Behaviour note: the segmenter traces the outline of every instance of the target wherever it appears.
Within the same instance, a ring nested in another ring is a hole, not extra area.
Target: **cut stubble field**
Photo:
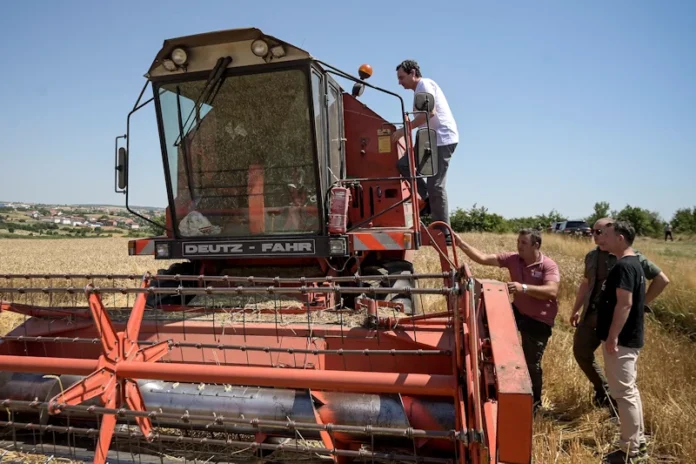
[[[639,239],[635,246],[663,269],[672,282],[652,306],[654,311],[647,322],[646,343],[638,362],[638,384],[643,401],[651,462],[696,462],[696,348],[690,339],[696,331],[696,245],[692,242],[665,243],[655,240]],[[544,359],[544,413],[536,417],[534,432],[534,461],[542,463],[583,463],[600,462],[601,454],[609,449],[618,434],[617,422],[608,410],[594,408],[590,403],[592,388],[576,364],[572,354],[573,329],[569,326],[568,321],[577,286],[582,276],[583,256],[593,246],[590,242],[545,235],[541,250],[557,262],[561,271],[560,310]],[[127,240],[118,238],[78,240],[0,240],[0,273],[109,273],[142,275],[146,271],[155,272],[160,268],[165,268],[171,263],[147,257],[128,257]],[[463,234],[465,240],[485,252],[510,251],[515,249],[515,235]],[[432,249],[427,248],[418,253],[416,264],[418,272],[439,272],[439,260]],[[507,271],[477,265],[467,261],[476,277],[508,281]],[[4,334],[22,321],[25,317],[3,312],[0,316],[0,334]],[[426,303],[427,310],[437,310]]]

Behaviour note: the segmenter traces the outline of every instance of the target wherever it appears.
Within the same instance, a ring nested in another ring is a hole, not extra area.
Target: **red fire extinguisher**
[[[348,209],[350,198],[350,190],[345,187],[340,187],[336,186],[331,189],[330,198],[330,206],[328,228],[329,234],[345,234],[347,230],[348,214]]]

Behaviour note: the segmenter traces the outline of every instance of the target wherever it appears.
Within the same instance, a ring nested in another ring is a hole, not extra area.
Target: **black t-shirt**
[[[626,256],[616,262],[603,285],[598,307],[597,334],[600,339],[606,341],[608,336],[617,302],[616,292],[618,288],[632,292],[633,296],[632,305],[628,318],[618,337],[618,345],[630,348],[642,348],[644,343],[644,315],[645,293],[645,277],[638,256]]]

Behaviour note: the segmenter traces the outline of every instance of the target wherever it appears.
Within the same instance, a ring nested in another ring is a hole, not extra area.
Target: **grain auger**
[[[434,175],[438,164],[433,162],[434,131],[427,127],[418,130],[412,147],[404,102],[398,95],[367,83],[373,69],[364,64],[356,77],[314,58],[303,50],[254,29],[240,29],[166,40],[146,75],[147,83],[128,117],[153,101],[161,140],[168,203],[161,236],[129,241],[129,255],[150,255],[175,264],[144,275],[0,275],[0,309],[26,315],[22,324],[0,338],[0,445],[3,449],[91,462],[334,462],[527,463],[531,461],[532,393],[505,284],[475,279],[445,242],[441,222],[425,226],[420,217],[422,202],[413,187],[417,175]],[[396,143],[390,139],[395,127],[358,100],[367,88],[398,100],[408,136]],[[116,138],[116,191],[124,193],[128,209],[128,178],[130,133]],[[414,256],[434,248],[431,272],[415,272]],[[432,95],[417,94],[413,111],[431,111]],[[396,167],[399,157],[408,155],[412,168],[410,178],[401,177]],[[346,93],[335,79],[351,81],[352,91]],[[143,102],[146,86],[152,85],[153,97]]]

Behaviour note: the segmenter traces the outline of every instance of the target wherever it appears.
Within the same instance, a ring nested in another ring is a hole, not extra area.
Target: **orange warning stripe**
[[[353,249],[357,251],[376,250],[398,250],[411,249],[410,233],[401,231],[396,232],[392,231],[376,231],[374,232],[356,232],[351,234],[353,241]]]
[[[137,239],[129,241],[129,255],[155,255],[155,244],[154,240],[150,239]]]

